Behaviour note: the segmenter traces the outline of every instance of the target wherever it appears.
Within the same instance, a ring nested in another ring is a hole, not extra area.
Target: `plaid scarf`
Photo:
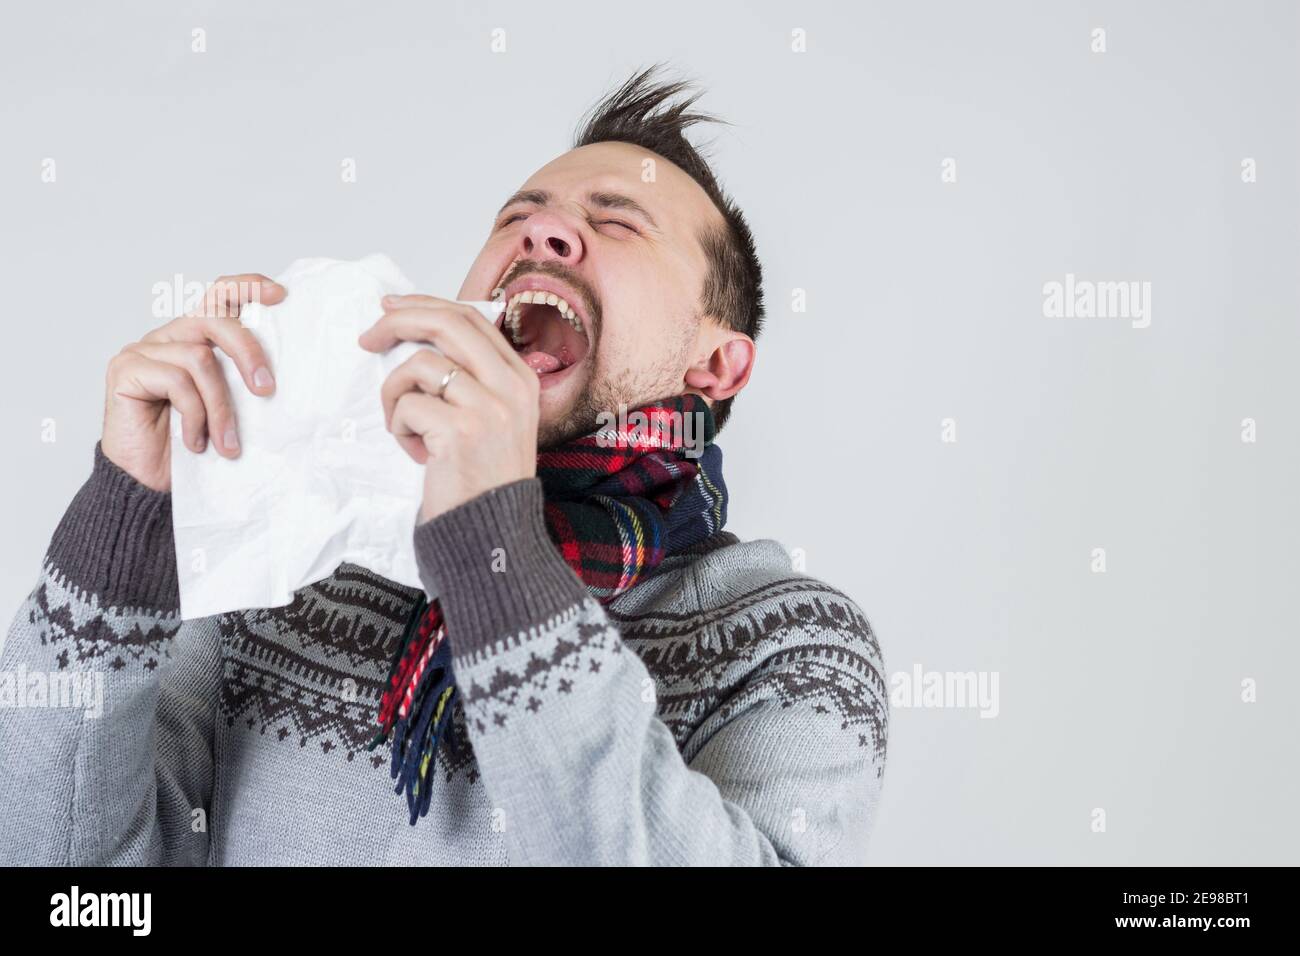
[[[604,428],[538,455],[537,474],[545,490],[545,525],[561,556],[599,602],[608,603],[650,575],[665,557],[723,529],[727,497],[721,474],[721,450],[713,444],[714,420],[705,400],[687,394],[636,408]],[[407,624],[387,678],[378,713],[380,731],[369,746],[371,750],[392,736],[391,776],[397,781],[396,793],[405,791],[412,825],[429,810],[437,748],[451,716],[457,691],[452,670],[450,644],[440,605],[421,594]]]

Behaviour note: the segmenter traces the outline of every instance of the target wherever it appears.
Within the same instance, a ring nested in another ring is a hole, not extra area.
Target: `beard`
[[[609,404],[617,405],[617,400],[610,392],[606,383],[589,383],[569,409],[554,422],[540,422],[538,432],[538,447],[540,451],[552,450],[573,440],[591,433],[597,429],[600,415]]]
[[[553,421],[539,423],[538,438],[538,451],[548,451],[594,432],[600,427],[602,415],[618,414],[620,407],[631,409],[646,403],[678,395],[683,391],[681,365],[684,355],[649,368],[624,369],[616,374],[606,374],[599,363],[572,405]]]

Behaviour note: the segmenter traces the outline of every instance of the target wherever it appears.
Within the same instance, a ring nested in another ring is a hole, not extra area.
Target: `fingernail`
[[[223,439],[225,447],[230,451],[237,451],[239,448],[239,442],[237,432],[234,426],[226,429]]]
[[[196,437],[194,444],[195,446],[195,451],[200,453],[204,451],[206,447],[206,434],[201,434]]]
[[[267,388],[272,386],[274,382],[273,377],[269,369],[265,366],[259,366],[255,371],[253,378],[254,385],[260,388]]]

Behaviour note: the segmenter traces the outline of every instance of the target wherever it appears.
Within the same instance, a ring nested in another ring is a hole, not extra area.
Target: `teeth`
[[[519,324],[521,316],[517,306],[512,306],[507,312],[505,325],[509,331],[512,341],[518,344],[520,337],[520,333]]]
[[[582,324],[574,309],[559,295],[541,290],[529,290],[514,294],[507,303],[503,326],[509,331],[511,338],[517,343],[519,339],[519,322],[521,318],[521,306],[525,304],[545,304],[556,308],[563,317],[579,332],[584,332]],[[498,298],[495,291],[492,298]]]

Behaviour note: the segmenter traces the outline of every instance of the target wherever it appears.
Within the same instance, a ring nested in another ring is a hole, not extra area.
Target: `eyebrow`
[[[587,198],[589,203],[600,208],[625,210],[641,217],[653,228],[658,229],[658,225],[653,216],[639,202],[627,195],[605,191],[592,191]],[[498,216],[512,205],[526,203],[546,207],[551,201],[552,197],[550,193],[544,190],[531,189],[518,191],[508,199],[498,212]]]
[[[608,209],[619,209],[628,211],[638,215],[645,220],[653,227],[657,229],[657,224],[652,215],[640,203],[628,196],[617,193],[596,191],[589,194],[588,199],[593,205]]]
[[[510,197],[498,211],[498,216],[513,204],[528,203],[544,206],[548,204],[551,198],[549,193],[543,190],[520,190]]]

